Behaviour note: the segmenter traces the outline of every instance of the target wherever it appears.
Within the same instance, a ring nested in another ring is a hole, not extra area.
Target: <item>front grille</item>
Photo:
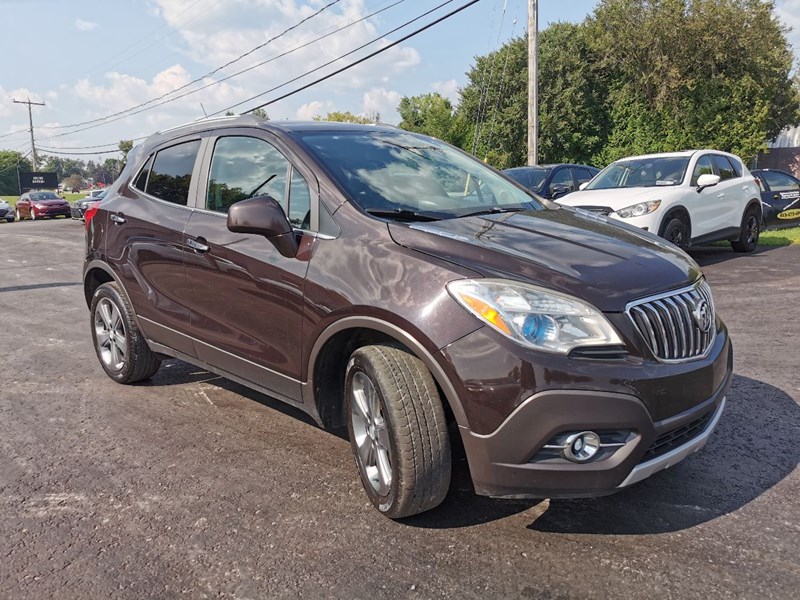
[[[629,304],[626,311],[654,355],[662,361],[680,361],[704,356],[714,341],[716,333],[714,304],[709,285],[704,281],[700,281],[692,287]]]
[[[688,424],[665,433],[658,437],[648,449],[643,457],[641,462],[645,462],[663,455],[676,448],[681,446],[702,433],[706,429],[714,414],[713,410],[703,416]]]

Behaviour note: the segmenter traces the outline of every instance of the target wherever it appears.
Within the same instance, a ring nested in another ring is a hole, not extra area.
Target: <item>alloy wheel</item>
[[[753,214],[748,218],[746,226],[747,240],[747,244],[754,244],[757,240],[759,236],[759,226],[757,218]]]
[[[378,393],[369,376],[362,372],[358,372],[353,376],[350,402],[353,431],[361,466],[367,479],[379,496],[386,496],[392,488],[392,472],[389,433],[387,423],[384,417]]]
[[[123,368],[128,349],[127,338],[123,319],[119,310],[115,304],[107,298],[103,298],[98,303],[95,311],[94,322],[97,348],[101,359],[106,366],[114,370],[119,370]]]

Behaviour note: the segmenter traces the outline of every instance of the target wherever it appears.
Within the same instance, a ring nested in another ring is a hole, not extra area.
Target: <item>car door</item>
[[[784,226],[797,224],[800,220],[800,181],[786,174],[775,171],[761,171],[758,176],[764,185],[761,195],[762,202],[767,205],[764,209],[764,220],[766,226]]]
[[[714,188],[714,194],[717,200],[714,204],[716,209],[712,216],[712,231],[719,231],[729,228],[739,228],[742,223],[743,213],[749,199],[748,187],[742,177],[728,157],[720,154],[711,154],[711,158],[714,165],[716,174],[720,175],[720,182]]]
[[[312,225],[312,205],[318,197],[318,184],[312,173],[287,159],[288,151],[279,149],[276,141],[264,133],[255,134],[245,131],[208,139],[201,186],[196,200],[197,208],[186,227],[187,242],[193,249],[186,259],[186,280],[191,293],[191,329],[198,358],[218,368],[269,390],[285,399],[297,401],[300,397],[303,291],[314,235],[301,233],[300,249],[296,257],[286,258],[263,236],[230,232],[227,228],[227,211],[234,203],[255,195],[269,195],[280,203],[294,228],[309,231]]]
[[[192,211],[187,202],[196,187],[200,138],[176,141],[151,154],[128,186],[121,186],[119,193],[102,205],[108,213],[107,260],[122,281],[138,316],[140,326],[148,339],[190,356],[194,356],[194,347],[189,336],[189,310],[184,268],[184,230]]]

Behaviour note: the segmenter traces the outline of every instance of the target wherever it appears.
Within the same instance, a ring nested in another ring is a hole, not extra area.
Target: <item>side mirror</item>
[[[298,249],[297,237],[282,208],[275,199],[269,196],[258,196],[235,203],[230,207],[227,218],[227,227],[231,232],[263,235],[271,242],[282,255],[288,258],[292,258],[296,256]]]
[[[550,193],[552,198],[554,199],[560,196],[567,195],[570,191],[569,186],[562,184],[554,184],[550,186]]]
[[[586,181],[588,182],[584,182],[579,185],[579,190],[584,190],[588,184],[590,182]]]
[[[720,181],[720,176],[712,174],[704,174],[700,175],[697,181],[697,192],[700,193],[703,189],[717,185]]]

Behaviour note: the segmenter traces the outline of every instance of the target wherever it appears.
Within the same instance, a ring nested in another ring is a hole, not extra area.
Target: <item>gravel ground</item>
[[[752,255],[738,255],[723,247],[693,252],[709,278],[720,313],[731,330],[736,353],[735,376],[726,411],[706,450],[618,495],[593,500],[506,502],[475,497],[461,457],[450,494],[441,509],[401,522],[388,521],[371,508],[361,488],[347,441],[316,428],[304,415],[269,398],[175,360],[144,385],[119,386],[104,375],[93,352],[81,284],[82,224],[61,219],[0,226],[0,598],[257,598],[261,597],[352,598],[574,598],[642,597],[677,598],[790,598],[800,590],[800,431],[799,322],[796,313],[800,276],[800,246],[762,250]]]

